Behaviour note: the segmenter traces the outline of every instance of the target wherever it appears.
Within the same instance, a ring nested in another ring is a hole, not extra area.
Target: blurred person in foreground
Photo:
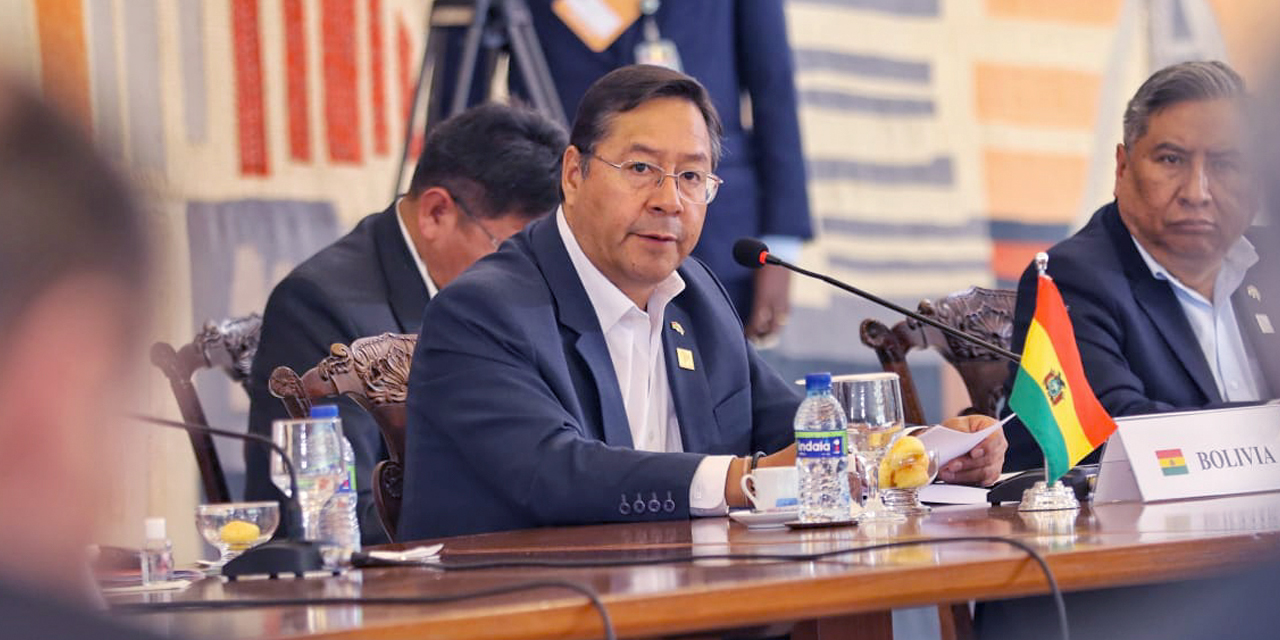
[[[108,499],[104,490],[120,462],[103,455],[108,443],[130,436],[121,417],[132,396],[127,363],[140,356],[147,303],[147,247],[141,218],[124,185],[78,132],[25,91],[0,79],[0,275],[0,471],[0,638],[144,638],[146,634],[118,627],[87,611],[97,601],[88,580],[88,547]]]
[[[581,102],[561,164],[562,206],[554,216],[535,222],[469,270],[427,307],[409,382],[404,495],[399,538],[411,539],[557,525],[664,520],[725,514],[729,508],[748,506],[738,480],[754,466],[793,466],[796,452],[792,422],[801,399],[796,385],[784,381],[749,345],[729,296],[705,263],[690,256],[721,179],[714,174],[720,155],[721,121],[704,87],[693,78],[661,66],[633,65],[611,72],[592,85]],[[945,473],[947,479],[990,485],[998,475],[1006,443],[998,430]],[[964,417],[947,424],[970,432],[992,423],[991,417]]]
[[[330,354],[330,345],[385,333],[419,333],[425,304],[477,259],[495,250],[499,244],[531,221],[552,212],[558,203],[559,158],[567,139],[563,128],[534,111],[487,103],[468,110],[435,126],[426,141],[407,192],[382,212],[367,216],[348,234],[303,262],[277,285],[270,296],[264,314],[261,339],[250,376],[250,431],[270,438],[272,420],[288,418],[282,402],[270,394],[268,384],[272,371],[283,364],[302,374]],[[373,416],[347,397],[337,399],[345,434],[352,444],[357,474],[358,515],[364,544],[387,543],[373,499],[372,474],[377,462],[389,456]],[[283,499],[270,478],[266,450],[246,445],[246,499]]]
[[[1280,283],[1245,235],[1260,207],[1259,188],[1249,153],[1248,98],[1242,78],[1225,63],[1196,61],[1173,65],[1156,72],[1137,91],[1124,112],[1124,141],[1116,146],[1115,201],[1100,208],[1082,230],[1049,250],[1048,272],[1060,290],[1072,322],[1086,378],[1105,409],[1115,417],[1272,399],[1280,387],[1280,335],[1270,321],[1259,316],[1280,297]],[[1013,351],[1022,349],[1035,307],[1037,270],[1032,264],[1020,280],[1014,323]],[[1021,423],[1013,420],[1007,427],[1010,445],[1005,468],[1018,470],[1042,465],[1042,452]],[[1097,452],[1084,461],[1096,462]]]

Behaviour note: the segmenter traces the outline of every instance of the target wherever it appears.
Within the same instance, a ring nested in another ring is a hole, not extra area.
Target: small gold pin
[[[695,365],[692,350],[681,348],[677,348],[676,350],[679,368],[689,370],[695,370]]]
[[[1246,289],[1247,294],[1256,301],[1261,301],[1261,297],[1260,292],[1257,287],[1253,285],[1249,285]]]
[[[1269,317],[1267,314],[1255,314],[1255,317],[1262,333],[1267,334],[1274,334],[1274,329]]]
[[[685,335],[685,331],[682,325],[677,321],[672,321],[670,324],[671,328],[681,335]]]

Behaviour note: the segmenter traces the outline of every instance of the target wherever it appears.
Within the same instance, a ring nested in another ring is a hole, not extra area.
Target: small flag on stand
[[[1037,256],[1039,271],[1035,312],[1027,333],[1020,364],[1009,400],[1009,405],[1039,444],[1045,456],[1047,485],[1056,482],[1073,466],[1103,443],[1116,429],[1115,423],[1096,398],[1085,377],[1071,323],[1061,296],[1053,281],[1045,272],[1048,257],[1042,253]]]

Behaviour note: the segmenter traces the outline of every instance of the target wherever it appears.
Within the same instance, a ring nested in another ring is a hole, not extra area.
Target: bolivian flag
[[[1045,455],[1048,481],[1052,483],[1105,441],[1116,428],[1115,423],[1096,399],[1084,375],[1071,323],[1059,292],[1050,277],[1041,274],[1038,281],[1035,313],[1029,328],[1009,404],[1039,444]]]

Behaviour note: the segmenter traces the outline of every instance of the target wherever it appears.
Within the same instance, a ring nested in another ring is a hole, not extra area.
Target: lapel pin
[[[688,370],[695,370],[695,365],[692,351],[684,348],[677,348],[676,350],[678,363],[679,367]]]
[[[1268,315],[1266,314],[1254,314],[1260,329],[1263,334],[1274,334],[1274,329]]]
[[[671,328],[681,335],[685,335],[685,331],[682,325],[677,321],[672,321],[670,324]]]
[[[1253,285],[1249,285],[1246,289],[1248,296],[1252,298],[1256,301],[1261,301],[1261,297],[1260,292],[1257,287]]]

